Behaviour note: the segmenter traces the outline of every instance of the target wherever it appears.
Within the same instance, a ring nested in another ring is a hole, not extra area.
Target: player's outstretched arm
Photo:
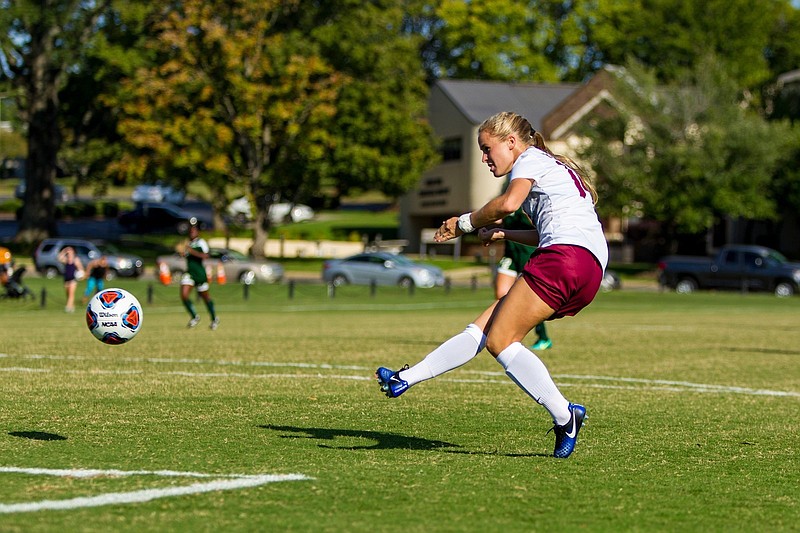
[[[514,179],[502,195],[491,200],[474,212],[464,214],[459,217],[452,217],[444,221],[434,236],[434,242],[444,242],[483,227],[497,223],[504,218],[518,209],[529,194],[533,181],[529,179]]]

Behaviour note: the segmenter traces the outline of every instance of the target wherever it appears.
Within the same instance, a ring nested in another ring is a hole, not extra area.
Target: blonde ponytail
[[[593,203],[597,204],[598,196],[594,186],[577,163],[569,157],[555,154],[548,148],[542,135],[532,127],[529,121],[520,115],[512,112],[500,112],[486,119],[478,128],[478,134],[485,132],[500,139],[504,139],[513,134],[528,146],[532,146],[546,153],[572,170],[580,180],[583,187],[590,193]]]

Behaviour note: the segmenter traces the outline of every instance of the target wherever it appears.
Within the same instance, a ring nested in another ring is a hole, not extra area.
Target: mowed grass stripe
[[[652,380],[636,378],[588,375],[587,376],[554,374],[553,378],[563,387],[584,387],[639,391],[644,389],[673,392],[688,392],[766,396],[795,397],[800,398],[800,392],[769,390],[725,385],[696,383],[684,381]],[[335,374],[261,373],[207,372],[179,371],[156,371],[150,373],[160,376],[175,376],[197,378],[284,379],[286,378],[307,379],[373,381],[374,377],[366,374],[352,375]],[[151,359],[124,358],[125,362],[235,366],[299,368],[312,368],[320,370],[339,370],[343,369],[369,371],[366,367],[347,365],[332,365],[326,364],[229,361],[196,359],[188,360]],[[436,379],[441,382],[508,385],[510,383],[501,372],[468,371],[459,371]],[[0,367],[0,372],[58,373],[100,375],[128,375],[149,373],[145,370],[118,370],[94,368],[90,370],[31,368],[25,367]],[[21,357],[22,359],[83,361],[92,359],[79,356],[56,356],[35,355]],[[482,375],[488,377],[496,377],[499,379],[476,379],[449,377],[462,372]],[[568,379],[588,381],[619,382],[637,385],[613,385],[605,383],[570,383],[563,381]],[[14,358],[6,354],[0,354],[4,358]]]

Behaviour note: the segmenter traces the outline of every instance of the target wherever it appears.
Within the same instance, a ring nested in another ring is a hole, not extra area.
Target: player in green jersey
[[[203,261],[209,257],[209,247],[205,239],[199,236],[199,229],[196,224],[192,224],[189,230],[189,242],[183,251],[187,261],[187,269],[181,279],[181,301],[192,317],[188,324],[188,328],[193,328],[201,321],[194,305],[189,298],[193,286],[203,300],[211,316],[210,330],[216,330],[220,322],[215,311],[214,303],[209,294],[209,282]]]

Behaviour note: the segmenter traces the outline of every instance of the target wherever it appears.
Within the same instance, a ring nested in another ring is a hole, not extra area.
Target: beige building
[[[602,71],[586,84],[568,84],[517,83],[464,80],[440,80],[432,87],[429,97],[429,118],[431,125],[441,142],[442,162],[423,174],[417,187],[401,199],[400,235],[409,241],[406,251],[413,253],[426,249],[430,229],[438,227],[444,219],[476,209],[500,193],[504,184],[504,178],[495,178],[481,161],[482,154],[477,144],[477,128],[486,118],[500,111],[513,111],[526,117],[537,130],[541,132],[554,152],[570,155],[569,146],[578,140],[574,133],[574,126],[591,114],[608,110],[608,73]]]

